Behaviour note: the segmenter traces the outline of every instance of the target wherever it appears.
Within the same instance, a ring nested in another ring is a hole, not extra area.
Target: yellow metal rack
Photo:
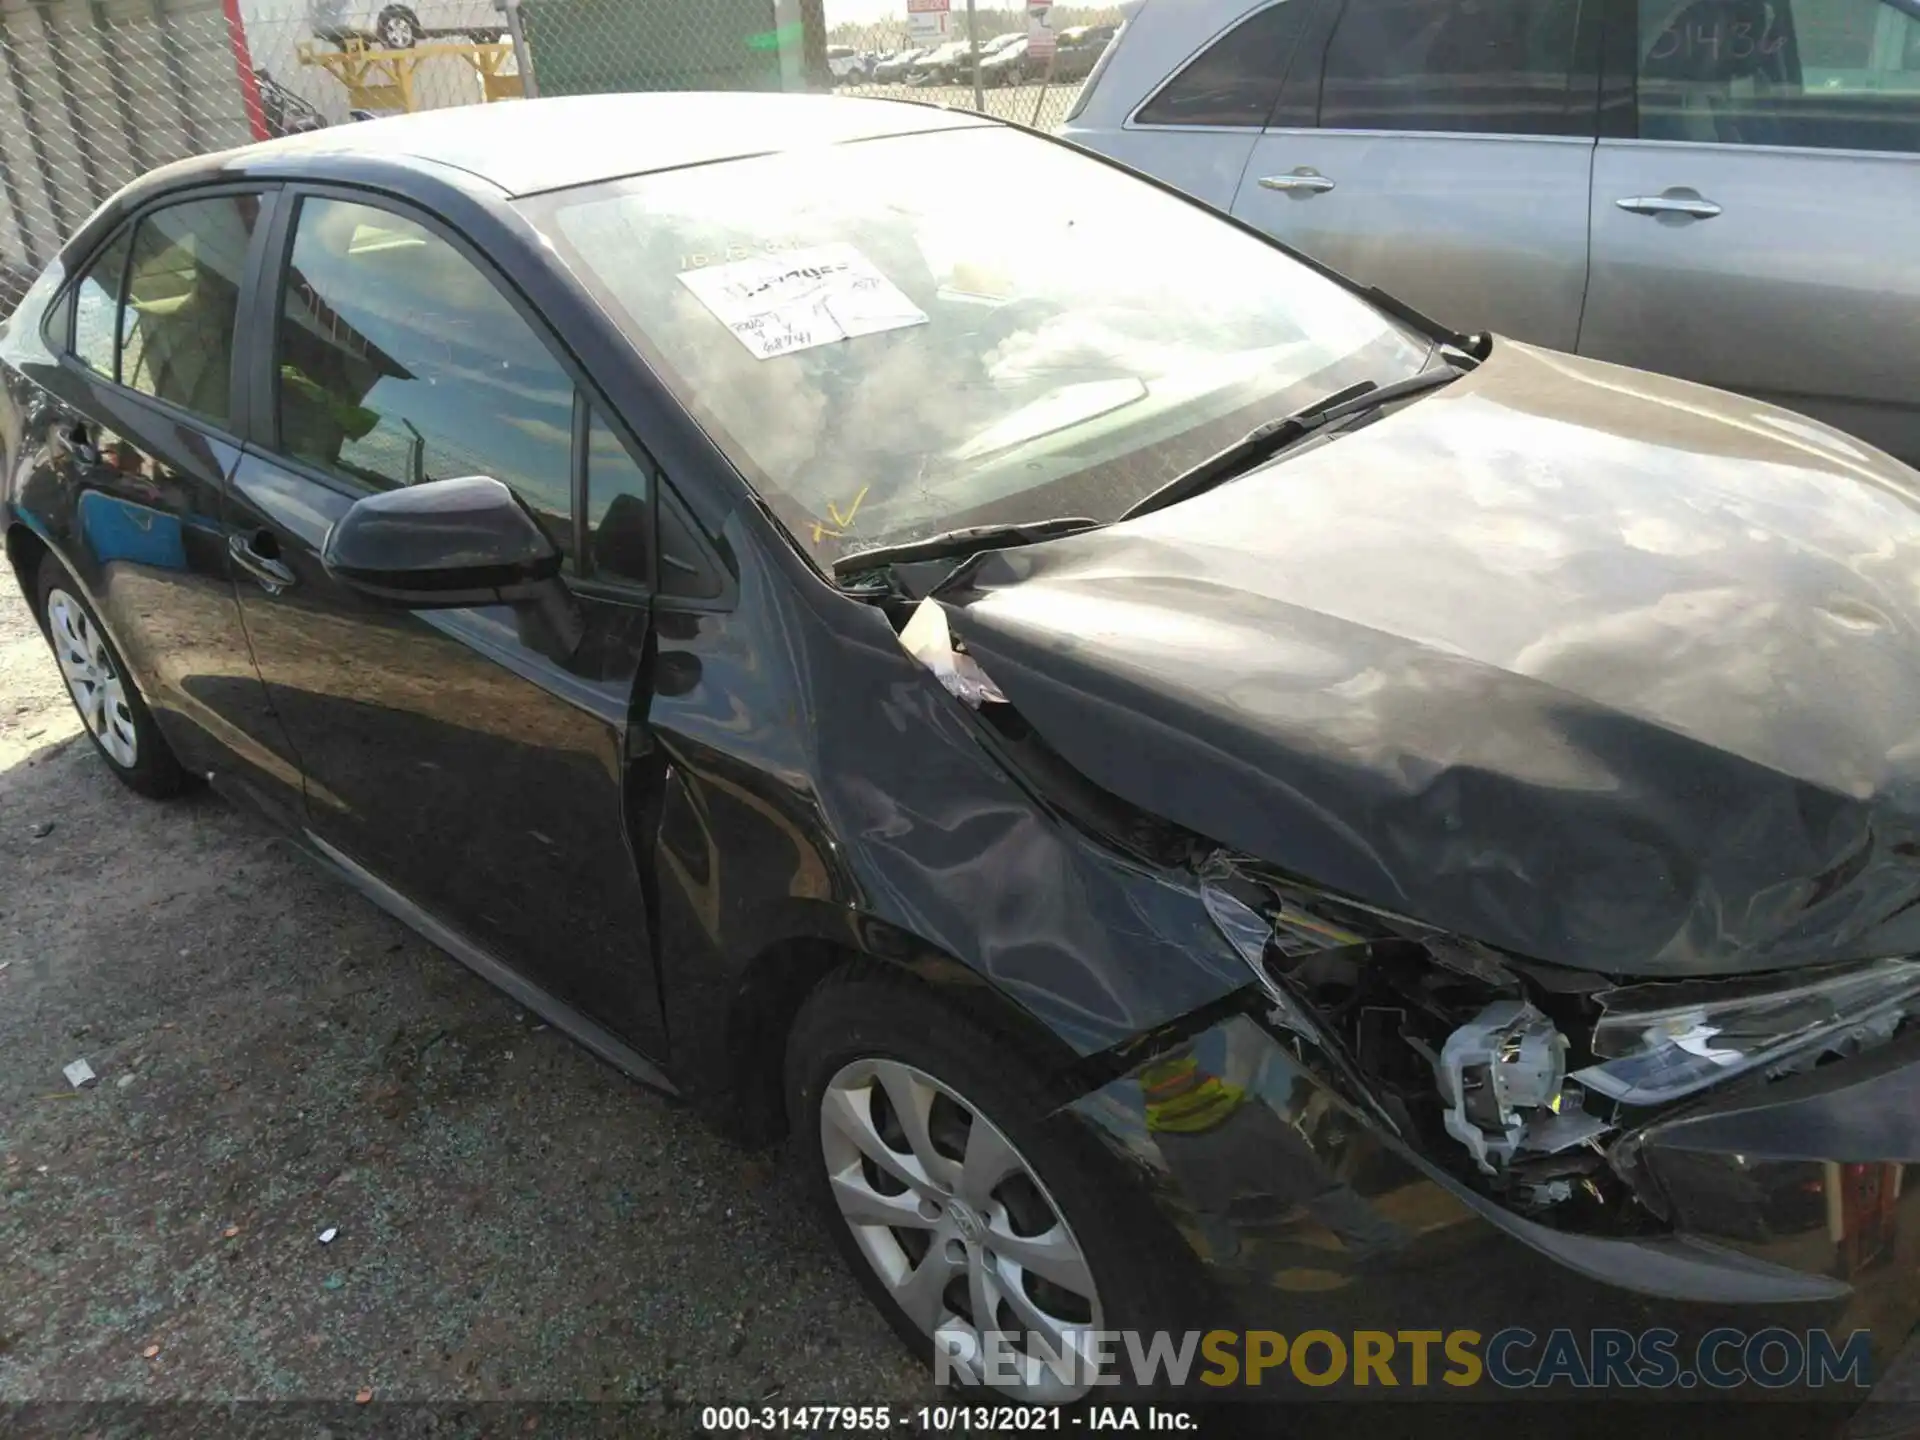
[[[341,83],[348,93],[350,108],[374,111],[413,111],[418,108],[414,80],[420,63],[439,57],[457,57],[469,63],[479,79],[482,97],[489,102],[524,95],[520,74],[501,72],[514,59],[511,43],[430,43],[403,50],[374,50],[352,41],[343,49],[322,48],[311,41],[301,41],[296,50],[300,65],[323,67]]]

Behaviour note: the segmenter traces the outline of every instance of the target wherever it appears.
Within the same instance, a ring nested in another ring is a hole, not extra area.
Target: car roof
[[[461,169],[518,196],[621,177],[768,153],[889,136],[992,125],[990,117],[913,102],[794,94],[742,92],[669,92],[578,96],[464,106],[341,125],[266,142],[220,158],[268,170],[274,157],[359,156],[430,162]]]

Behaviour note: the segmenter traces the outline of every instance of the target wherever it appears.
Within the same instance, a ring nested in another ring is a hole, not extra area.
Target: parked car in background
[[[916,62],[908,68],[907,79],[909,83],[919,85],[956,83],[958,70],[969,63],[972,42],[955,39],[927,52]]]
[[[1920,7],[1907,0],[1439,0],[1413,5],[1404,0],[1144,0],[1070,114],[1065,135],[1168,181],[1359,279],[1397,294],[1456,328],[1482,329],[1744,392],[1816,416],[1908,460],[1920,456],[1920,52]]]
[[[1128,1379],[1114,1331],[1388,1332],[1439,1322],[1464,1343],[1509,1327],[1668,1327],[1665,1361],[1817,1329],[1856,1356],[1816,1397],[1858,1404],[1920,1319],[1910,1255],[1920,1083],[1920,474],[1753,399],[1439,325],[1086,151],[959,109],[822,96],[653,92],[425,112],[172,163],[107,199],[66,243],[0,331],[0,536],[102,765],[156,799],[210,782],[341,878],[599,1056],[763,1142],[784,1137],[815,1217],[914,1355],[1040,1402]],[[207,1003],[127,926],[100,936],[182,1005]],[[6,904],[60,905],[65,877],[46,868]],[[1277,1366],[1244,1399],[1309,1394]],[[1388,1368],[1402,1386],[1426,1382],[1424,1345]]]
[[[1028,58],[1028,38],[1024,33],[1003,38],[990,53],[983,52],[980,67],[982,84],[990,86],[1005,86],[1023,83],[1033,77],[1034,68]]]
[[[504,16],[492,0],[406,0],[406,4],[384,0],[311,0],[308,20],[316,37],[339,45],[354,39],[378,48],[405,50],[425,39],[466,39],[481,43],[497,42],[506,30]]]
[[[470,40],[489,45],[507,32],[507,18],[491,0],[408,0],[398,5],[392,0],[312,0],[306,15],[316,37],[339,45],[355,39],[381,50],[410,50],[422,40]]]
[[[1118,28],[1115,24],[1070,27],[1060,32],[1056,41],[1056,51],[1051,73],[1053,79],[1059,81],[1082,79],[1089,74],[1114,38]]]
[[[866,78],[867,66],[860,53],[854,47],[841,45],[829,45],[826,54],[829,71],[832,81],[837,84],[847,83]]]
[[[253,74],[261,97],[262,117],[269,137],[274,138],[325,128],[329,122],[315,106],[280,83],[265,69],[256,69]]]
[[[921,47],[904,50],[882,58],[874,65],[872,77],[876,83],[904,83],[911,68],[933,53],[935,47]]]

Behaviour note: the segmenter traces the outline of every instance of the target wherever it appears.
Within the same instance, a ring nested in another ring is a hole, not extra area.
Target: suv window
[[[125,228],[102,250],[75,289],[74,299],[72,351],[76,358],[105,379],[116,380],[115,346],[121,290],[124,281],[131,236]]]
[[[1348,0],[1325,54],[1319,123],[1322,128],[1529,135],[1594,134],[1594,103],[1569,109],[1569,77],[1574,53],[1578,0]]]
[[[426,228],[390,211],[351,202],[308,197],[300,205],[277,325],[275,400],[280,448],[290,456],[378,489],[473,474],[488,474],[510,485],[541,518],[554,542],[571,557],[573,384],[529,324],[484,273],[451,244]]]
[[[1250,127],[1264,127],[1277,98],[1293,51],[1309,8],[1309,0],[1283,0],[1241,21],[1183,67],[1135,116],[1136,124]]]
[[[230,393],[235,321],[247,253],[259,211],[258,195],[223,195],[174,205],[147,214],[136,225],[120,321],[119,381],[129,388],[175,405],[226,429],[232,427]]]
[[[1639,133],[1644,139],[1920,153],[1920,16],[1885,0],[1639,0],[1638,69]]]

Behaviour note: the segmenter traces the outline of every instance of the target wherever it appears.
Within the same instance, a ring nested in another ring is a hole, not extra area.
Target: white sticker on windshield
[[[923,324],[929,318],[854,246],[842,241],[680,273],[680,278],[698,299],[760,360],[845,339]]]

